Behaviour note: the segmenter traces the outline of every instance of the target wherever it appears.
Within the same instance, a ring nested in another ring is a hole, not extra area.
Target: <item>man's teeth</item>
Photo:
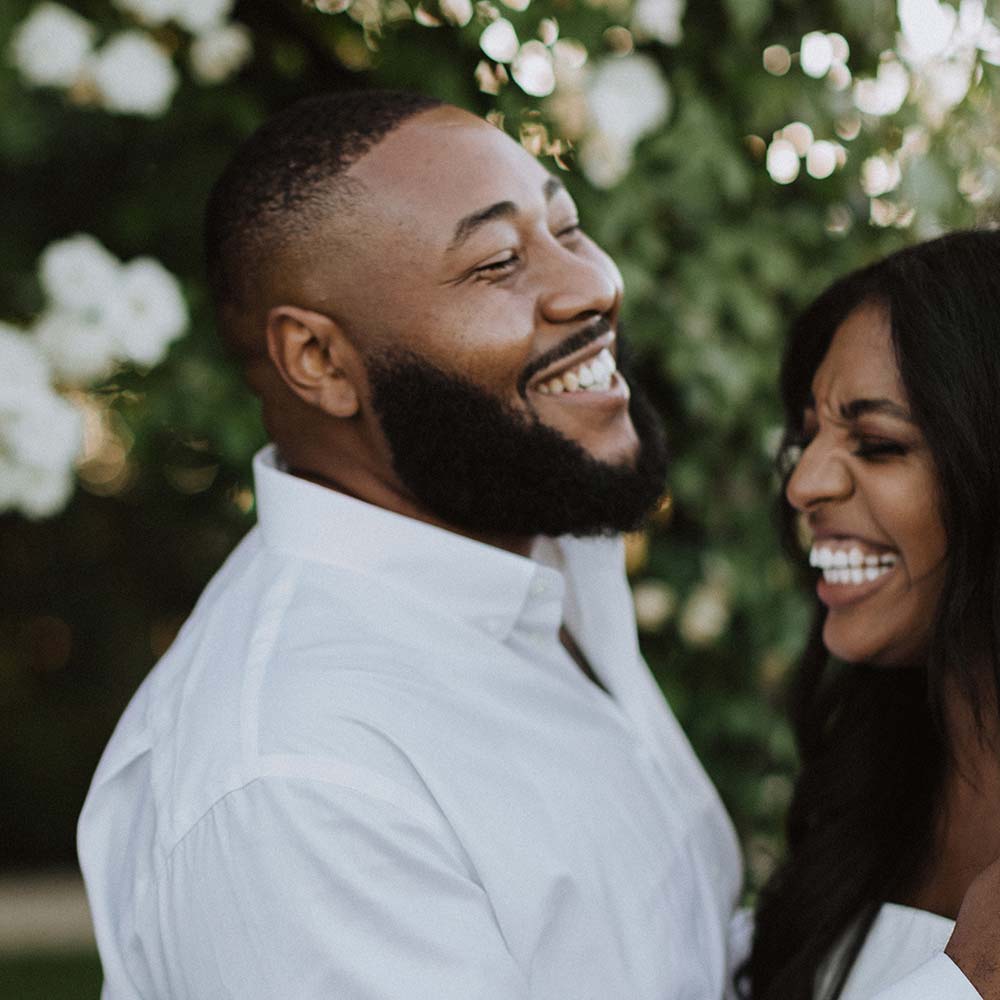
[[[608,391],[617,366],[614,357],[606,347],[598,356],[540,384],[537,388],[541,394],[556,394],[589,391]]]
[[[847,549],[818,545],[814,545],[810,552],[810,565],[821,570],[827,583],[836,584],[859,584],[872,581],[889,572],[897,562],[897,556],[892,553],[877,554],[864,552],[857,546]]]

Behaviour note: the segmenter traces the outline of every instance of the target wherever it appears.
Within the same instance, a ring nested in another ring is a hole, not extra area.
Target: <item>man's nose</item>
[[[785,492],[788,502],[799,511],[809,512],[828,502],[847,499],[853,492],[854,487],[853,478],[844,456],[817,435],[804,449],[787,483]]]
[[[622,279],[617,267],[605,253],[592,245],[579,253],[558,244],[558,249],[550,256],[539,305],[544,320],[551,323],[563,323],[583,320],[600,315],[616,315],[622,295]]]

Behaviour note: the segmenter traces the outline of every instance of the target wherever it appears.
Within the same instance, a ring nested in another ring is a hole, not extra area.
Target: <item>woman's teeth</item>
[[[811,566],[821,569],[825,582],[833,584],[859,584],[877,579],[890,571],[897,561],[897,556],[892,553],[875,554],[864,552],[856,546],[849,549],[836,549],[826,546],[814,545],[811,550],[809,560]]]
[[[615,359],[609,350],[605,347],[596,358],[575,367],[538,385],[537,391],[543,394],[552,394],[607,391],[616,370]]]

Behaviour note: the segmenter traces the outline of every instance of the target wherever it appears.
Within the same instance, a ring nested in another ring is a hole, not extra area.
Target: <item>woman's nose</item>
[[[806,512],[825,502],[847,499],[853,491],[853,478],[844,458],[817,437],[804,448],[786,485],[785,491],[788,502],[799,511]]]

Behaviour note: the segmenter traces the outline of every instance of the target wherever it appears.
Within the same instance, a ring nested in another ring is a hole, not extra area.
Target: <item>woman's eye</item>
[[[857,457],[868,458],[876,458],[905,455],[907,451],[906,447],[898,442],[886,439],[868,438],[859,438],[854,453]]]
[[[557,238],[563,238],[567,236],[577,235],[582,232],[582,230],[579,222],[577,221],[565,227],[557,232]]]

